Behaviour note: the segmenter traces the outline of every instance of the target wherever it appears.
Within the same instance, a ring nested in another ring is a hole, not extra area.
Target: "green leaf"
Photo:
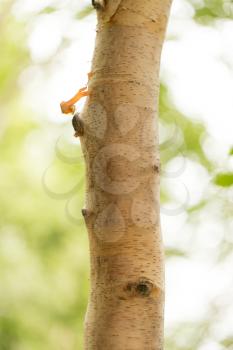
[[[225,339],[220,343],[223,345],[228,348],[229,347],[233,345],[233,337],[230,337]]]
[[[55,13],[53,12],[57,11],[57,9],[53,7],[49,6],[47,7],[45,7],[41,12],[40,10],[40,14],[46,14]]]
[[[205,200],[203,200],[201,201],[195,205],[192,206],[187,209],[187,212],[190,213],[196,212],[202,210],[207,203],[207,201]]]
[[[214,20],[215,20],[219,17],[215,15],[209,10],[210,9],[204,8],[197,10],[195,16],[194,15],[194,20],[199,24],[208,26],[212,24],[213,24]]]
[[[219,186],[224,187],[229,187],[233,185],[233,173],[220,173],[216,175],[214,179],[214,183]]]
[[[185,257],[186,255],[187,254],[183,251],[179,249],[175,248],[167,248],[166,247],[165,252],[167,258],[174,257]]]
[[[93,7],[91,6],[87,6],[84,8],[75,15],[76,19],[80,19],[79,20],[84,18],[91,14],[93,11]]]
[[[232,0],[204,0],[203,5],[201,6],[196,6],[196,8],[194,18],[197,21],[203,24],[207,24],[208,25],[212,20],[212,22],[217,19],[232,18],[233,16],[233,5]]]
[[[171,137],[169,141],[164,145],[160,146],[161,155],[161,159],[162,165],[166,164],[170,159],[175,158],[175,156],[181,153],[199,163],[205,167],[207,171],[213,170],[213,165],[206,155],[203,149],[203,140],[207,133],[205,125],[203,123],[194,121],[188,117],[179,112],[175,107],[172,102],[169,96],[169,91],[165,85],[161,84],[160,89],[160,120],[164,122],[166,126],[174,125],[175,132]],[[179,139],[179,134],[181,134],[183,138],[183,141],[177,149],[177,136]]]

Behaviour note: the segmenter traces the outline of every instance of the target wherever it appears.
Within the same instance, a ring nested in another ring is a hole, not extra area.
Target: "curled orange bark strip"
[[[61,110],[63,114],[65,114],[74,113],[75,109],[75,108],[74,104],[78,102],[81,98],[89,95],[89,90],[88,92],[87,87],[82,87],[84,88],[79,89],[79,91],[69,100],[65,102],[66,101],[62,101],[60,104]]]

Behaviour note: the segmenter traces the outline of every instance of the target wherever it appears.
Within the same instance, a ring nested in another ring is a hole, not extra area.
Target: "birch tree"
[[[88,97],[81,115],[74,117],[75,135],[80,137],[86,165],[86,201],[83,213],[89,236],[91,268],[91,290],[85,322],[85,350],[163,350],[164,273],[164,256],[160,228],[159,184],[160,170],[158,143],[158,106],[160,58],[171,4],[171,0],[110,0],[106,1],[92,0],[98,16],[96,43],[88,85]]]

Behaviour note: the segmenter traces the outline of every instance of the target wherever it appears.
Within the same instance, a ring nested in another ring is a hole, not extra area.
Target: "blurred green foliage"
[[[210,22],[217,19],[232,18],[233,18],[233,4],[232,0],[203,0],[205,1],[197,2],[197,3],[195,7],[195,16],[194,18],[199,22],[203,24],[207,24],[212,23]]]
[[[3,1],[0,8],[0,45],[1,49],[0,62],[0,135],[1,163],[0,186],[0,274],[1,278],[0,299],[0,350],[82,350],[83,323],[88,296],[88,279],[89,273],[88,240],[82,220],[76,216],[83,204],[84,190],[84,167],[81,161],[81,152],[78,144],[63,146],[63,153],[57,146],[55,156],[52,151],[45,162],[34,150],[39,149],[48,142],[45,131],[53,133],[56,129],[58,136],[62,127],[45,121],[41,122],[39,116],[31,115],[31,110],[24,104],[18,80],[24,68],[30,66],[31,60],[27,42],[28,35],[26,22],[17,20],[10,10],[16,1]],[[233,178],[232,174],[220,173],[214,178],[215,163],[207,157],[203,149],[203,140],[206,136],[205,126],[192,120],[178,111],[169,98],[167,87],[162,84],[160,98],[160,117],[164,127],[168,133],[175,120],[176,130],[173,137],[183,140],[174,147],[174,138],[170,144],[169,137],[161,145],[162,165],[164,169],[171,159],[175,159],[181,153],[203,167],[218,186],[226,187],[232,185]],[[181,324],[166,339],[166,350],[187,350],[196,349],[203,339],[208,322],[204,319],[201,323]],[[207,16],[212,18],[229,17],[230,1],[206,1],[196,8],[195,18],[201,20]],[[214,199],[211,193],[207,198],[203,198],[195,206],[187,208],[187,214],[196,216]],[[60,4],[52,1],[49,6],[42,7],[31,16],[36,17],[44,13],[51,15],[59,9]],[[181,248],[166,247],[167,258],[184,257],[189,253]],[[218,200],[221,208],[221,218],[224,222],[232,213],[228,208],[227,200],[220,196]],[[82,19],[92,11],[90,5],[74,10],[74,18]],[[161,188],[161,199],[163,204],[169,203],[172,199],[166,187]],[[222,345],[226,348],[232,344],[232,338],[222,340]],[[224,257],[233,250],[226,242],[222,242],[223,247],[227,244]],[[55,189],[60,188],[63,183],[64,193],[57,193]],[[186,338],[186,343],[182,345],[181,337]],[[47,165],[53,163],[52,169],[46,169]],[[69,160],[64,158],[65,153],[70,155]],[[47,187],[48,177],[50,181]]]
[[[39,159],[30,154],[29,139],[35,140],[39,136],[42,144],[44,135],[41,124],[25,106],[21,98],[21,93],[18,83],[19,74],[31,63],[27,46],[27,36],[25,23],[17,21],[9,12],[8,2],[1,8],[0,39],[1,50],[0,61],[0,92],[1,136],[0,140],[1,156],[0,195],[0,267],[1,284],[0,293],[0,350],[82,349],[83,320],[87,303],[88,285],[88,244],[86,235],[82,224],[73,223],[65,217],[64,203],[50,198],[43,189],[41,181],[42,174],[35,176],[35,171],[40,168]],[[63,164],[56,168],[62,182],[67,183],[77,167]],[[80,207],[83,201],[83,188],[79,197]],[[76,146],[76,157],[80,152],[79,146]],[[35,169],[30,169],[34,163]]]
[[[219,186],[225,187],[229,187],[233,185],[233,173],[219,173],[219,175],[218,173],[214,179],[215,184],[217,184]]]

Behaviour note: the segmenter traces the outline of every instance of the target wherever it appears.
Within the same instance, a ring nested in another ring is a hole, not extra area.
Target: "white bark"
[[[86,176],[87,190],[86,207],[83,212],[89,234],[91,262],[91,290],[85,325],[85,350],[163,350],[164,270],[164,261],[160,230],[159,207],[159,179],[158,118],[159,70],[161,52],[171,1],[167,0],[110,0],[98,8],[98,29],[92,67],[92,75],[88,86],[90,93],[81,116],[84,127],[84,135],[80,138],[86,162]]]

